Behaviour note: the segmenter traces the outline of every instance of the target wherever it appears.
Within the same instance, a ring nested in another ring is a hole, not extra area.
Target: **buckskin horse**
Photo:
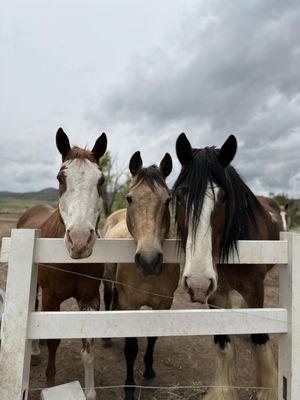
[[[70,257],[75,259],[86,258],[91,255],[97,234],[97,226],[102,206],[102,193],[101,186],[105,180],[99,166],[99,161],[105,152],[107,145],[107,139],[104,132],[96,141],[92,151],[70,146],[69,139],[60,127],[56,135],[56,141],[57,147],[62,156],[62,165],[57,176],[59,184],[59,203],[57,208],[45,205],[40,205],[33,207],[24,213],[18,221],[17,228],[41,229],[41,237],[48,238],[64,238]],[[38,267],[38,284],[42,289],[42,307],[44,311],[58,311],[62,302],[71,297],[76,298],[80,311],[93,310],[99,310],[100,306],[99,287],[103,273],[104,265],[88,264],[67,264],[43,265]],[[90,400],[96,400],[96,393],[94,389],[94,372],[93,361],[94,357],[93,340],[82,339],[82,360],[84,365],[86,398]],[[46,371],[47,386],[53,386],[55,382],[55,375],[56,371],[55,364],[56,353],[60,340],[56,339],[47,340],[48,352],[48,363]],[[87,275],[99,279],[93,279],[77,275],[76,273]]]
[[[164,239],[168,237],[170,224],[170,214],[169,205],[171,197],[165,180],[172,170],[172,160],[168,152],[164,157],[158,167],[153,165],[145,169],[139,152],[135,152],[130,161],[129,168],[132,175],[132,179],[127,196],[127,210],[119,210],[112,214],[107,220],[104,227],[104,238],[133,238],[136,243],[135,263],[129,264],[122,263],[115,265],[109,265],[110,271],[109,278],[116,281],[115,290],[114,308],[122,310],[136,310],[146,306],[157,310],[171,308],[174,293],[178,285],[180,270],[179,264],[164,264],[162,249]],[[134,400],[134,365],[138,352],[138,343],[137,338],[126,338],[124,350],[127,366],[127,372],[125,386],[125,400]],[[145,368],[143,376],[147,379],[155,378],[153,367],[153,353],[157,337],[148,337],[148,343],[144,358]],[[110,286],[106,285],[106,302],[110,303],[111,299],[107,292]]]
[[[221,148],[209,147],[194,150],[184,133],[178,137],[176,144],[177,155],[182,167],[173,189],[173,196],[175,204],[178,233],[182,241],[182,246],[185,253],[185,262],[183,274],[183,284],[190,295],[192,301],[205,303],[209,300],[210,307],[229,307],[229,293],[233,289],[240,293],[249,308],[262,308],[264,303],[264,278],[273,265],[258,265],[224,264],[237,249],[237,240],[278,240],[281,226],[280,210],[273,200],[265,198],[257,198],[230,164],[236,154],[237,146],[236,138],[231,134]],[[237,392],[234,388],[234,351],[228,335],[216,335],[214,339],[219,357],[213,386],[206,395],[205,400],[234,400],[238,398]],[[277,369],[271,350],[268,333],[251,335],[255,357],[260,400],[277,400]]]

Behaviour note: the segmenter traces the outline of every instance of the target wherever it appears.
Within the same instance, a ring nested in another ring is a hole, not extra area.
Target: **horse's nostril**
[[[159,253],[158,254],[158,262],[161,263],[163,262],[163,253],[161,252]]]
[[[140,254],[138,251],[135,255],[135,262],[138,264],[140,264]]]
[[[91,242],[93,238],[95,230],[94,229],[90,229],[90,233],[89,237],[87,241],[87,245],[89,245]]]
[[[73,249],[73,243],[70,233],[70,229],[67,229],[66,233],[67,239],[72,246]]]
[[[188,291],[189,289],[187,282],[187,277],[183,277],[183,283],[184,289]]]
[[[214,291],[214,280],[212,279],[208,280],[210,281],[210,284],[207,291],[207,295],[208,295]]]

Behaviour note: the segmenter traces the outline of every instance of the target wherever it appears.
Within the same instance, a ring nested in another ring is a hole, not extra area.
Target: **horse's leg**
[[[85,395],[87,400],[96,400],[96,395],[94,377],[94,339],[82,339],[82,348],[81,353],[82,361],[84,366],[85,384]],[[87,302],[78,301],[78,306],[81,311],[99,311],[100,306],[99,295],[95,295],[97,296],[91,301]]]
[[[105,309],[106,311],[110,311],[112,306],[113,294],[113,283],[104,281],[104,297]]]
[[[251,340],[253,344],[253,349],[256,368],[257,382],[258,386],[262,388],[257,395],[258,400],[277,400],[277,392],[278,378],[277,367],[273,355],[268,334],[262,334],[251,334]],[[255,285],[255,291],[250,293],[248,292],[242,294],[247,305],[252,308],[262,308],[264,301],[264,282],[262,277]],[[263,389],[265,388],[273,388],[271,389]]]
[[[36,340],[32,340],[31,362],[32,367],[33,366],[37,366],[40,363],[41,359],[40,353],[41,355],[39,344],[39,340],[35,339]],[[39,293],[39,285],[37,285],[37,291],[35,305],[35,311],[38,311],[39,307],[39,301],[38,297]]]
[[[127,374],[125,384],[127,386],[131,386],[135,385],[134,374],[134,365],[138,352],[138,343],[137,338],[126,338],[125,340],[124,353],[126,359],[127,367]],[[134,400],[134,394],[135,388],[133,387],[125,387],[125,400]]]
[[[55,385],[55,380],[56,368],[55,364],[56,356],[57,349],[60,343],[60,339],[47,339],[48,355],[48,362],[46,370],[46,385],[49,387]],[[52,292],[48,292],[47,290],[44,290],[42,299],[43,307],[43,311],[59,311],[60,304],[55,298]]]
[[[147,340],[147,347],[144,358],[145,368],[144,375],[143,373],[144,378],[149,379],[154,378],[156,375],[154,370],[153,369],[153,354],[155,345],[157,338],[158,337],[148,337]]]
[[[82,339],[82,348],[81,353],[82,361],[84,366],[85,384],[85,395],[87,400],[96,400],[96,392],[94,388],[95,387],[94,378],[94,339]]]
[[[105,310],[108,311],[112,310],[113,308],[113,300],[114,284],[111,282],[103,281],[104,287],[104,296]],[[105,348],[109,348],[112,347],[112,340],[109,338],[102,338],[103,347]]]
[[[214,378],[214,381],[212,386],[204,397],[204,400],[238,400],[238,393],[234,387],[235,373],[235,352],[230,340],[230,337],[226,335],[214,335],[214,341],[216,346],[218,357],[218,362]],[[225,308],[230,305],[229,292],[220,288],[217,291],[209,301],[213,305]]]
[[[46,383],[47,387],[55,386],[55,380],[56,368],[55,364],[56,356],[57,349],[60,343],[60,339],[49,339],[47,340],[48,354],[48,363],[46,371],[46,377],[47,381]]]

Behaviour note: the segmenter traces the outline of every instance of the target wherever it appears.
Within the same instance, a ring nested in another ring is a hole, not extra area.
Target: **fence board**
[[[37,239],[36,244],[34,258],[34,262],[41,263],[94,263],[105,262],[109,263],[126,262],[131,263],[134,259],[134,255],[136,247],[133,239],[97,239],[94,248],[93,253],[89,258],[76,260],[70,258],[63,239],[42,239]],[[255,264],[286,264],[288,261],[287,241],[239,241],[239,257],[236,256],[229,259],[228,263]],[[178,254],[177,247],[178,242],[174,239],[165,240],[163,251],[165,263],[172,263],[182,261],[182,256]],[[2,241],[1,262],[8,262],[8,258],[10,246],[10,239],[5,237]]]
[[[287,310],[273,308],[271,309],[243,309],[221,310],[161,310],[115,311],[95,312],[91,311],[83,312],[39,312],[31,313],[29,320],[28,338],[33,339],[59,338],[128,337],[167,336],[182,336],[228,334],[245,334],[266,332],[273,333],[287,333]]]
[[[27,399],[27,391],[29,379],[31,348],[31,341],[27,340],[27,333],[29,312],[34,311],[37,280],[37,269],[33,262],[34,247],[38,231],[30,230],[12,230],[12,249],[9,259],[9,266],[8,270],[3,320],[1,336],[0,369],[0,399],[11,400]]]

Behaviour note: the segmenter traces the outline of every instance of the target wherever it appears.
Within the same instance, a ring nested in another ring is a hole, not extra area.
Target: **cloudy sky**
[[[0,0],[0,190],[28,191],[56,185],[55,178],[61,161],[55,146],[55,134],[58,127],[63,126],[73,144],[91,146],[103,130],[108,134],[109,148],[116,156],[120,165],[127,165],[133,151],[140,150],[146,164],[159,162],[167,150],[173,155],[177,136],[184,130],[194,146],[221,145],[230,133],[235,133],[240,145],[234,164],[256,193],[281,192],[300,197],[300,3],[296,0],[250,0],[202,0],[35,0]],[[175,169],[169,181],[172,183],[180,168],[174,156]]]

